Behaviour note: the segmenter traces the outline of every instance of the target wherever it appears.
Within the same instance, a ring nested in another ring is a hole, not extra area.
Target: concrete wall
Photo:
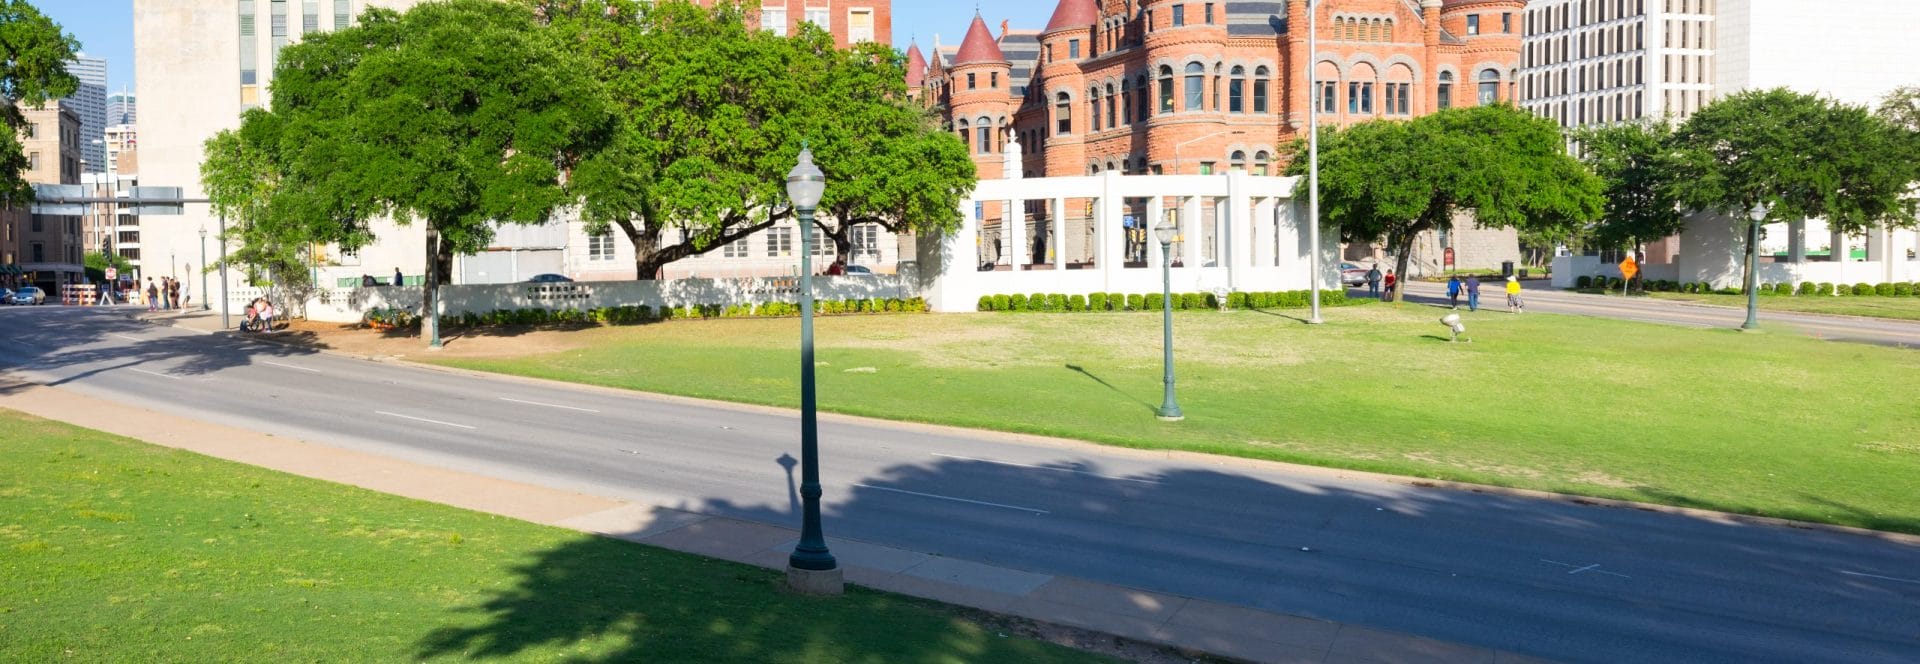
[[[620,306],[672,306],[757,304],[775,301],[797,303],[800,281],[796,278],[690,279],[659,281],[531,283],[443,286],[439,309],[442,315],[523,309],[578,310]],[[306,305],[309,320],[348,323],[361,322],[369,309],[397,307],[419,312],[422,305],[422,288],[381,286],[349,289],[327,289]],[[910,276],[878,275],[874,276],[814,277],[815,298],[821,300],[908,298],[916,296]],[[237,289],[229,299],[236,315],[258,292]]]
[[[1920,39],[1914,39],[1915,26],[1920,26],[1920,3],[1909,0],[1859,0],[1813,3],[1802,0],[1720,0],[1718,21],[1719,59],[1715,93],[1722,96],[1747,89],[1782,87],[1830,96],[1845,103],[1876,105],[1881,97],[1898,85],[1913,83],[1912,63],[1920,60]]]

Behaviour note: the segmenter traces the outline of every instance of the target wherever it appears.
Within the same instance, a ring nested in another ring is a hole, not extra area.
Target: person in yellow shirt
[[[1506,285],[1507,301],[1510,313],[1524,313],[1524,304],[1520,294],[1521,292],[1521,286],[1518,282],[1516,277],[1512,276],[1508,276]]]

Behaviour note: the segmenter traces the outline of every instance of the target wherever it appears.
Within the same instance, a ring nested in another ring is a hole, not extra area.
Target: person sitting
[[[240,332],[249,332],[254,331],[257,320],[256,304],[258,300],[247,304],[243,312],[243,320],[239,328]]]
[[[828,276],[840,276],[845,274],[845,270],[844,265],[837,259],[830,264],[825,273]]]
[[[260,319],[260,331],[269,333],[273,332],[273,319],[277,312],[271,303],[264,298],[260,298],[260,307],[255,311]]]

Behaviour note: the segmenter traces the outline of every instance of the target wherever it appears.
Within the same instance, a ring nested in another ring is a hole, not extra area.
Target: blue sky
[[[991,28],[997,33],[1002,20],[1010,21],[1014,29],[1039,29],[1044,27],[1056,4],[1053,0],[983,0],[977,3],[963,0],[894,0],[893,30],[897,47],[904,50],[910,41],[917,39],[923,50],[930,50],[937,33],[945,44],[958,46],[977,7]],[[107,59],[109,64],[109,92],[133,87],[132,0],[31,0],[34,4],[80,41],[86,54]]]

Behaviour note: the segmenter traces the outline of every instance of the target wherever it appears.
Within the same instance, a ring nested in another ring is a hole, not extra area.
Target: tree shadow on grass
[[[977,561],[1042,584],[1007,593],[1033,592],[1055,574],[1275,612],[1344,622],[1557,659],[1584,660],[1897,659],[1920,648],[1920,635],[1900,627],[1919,614],[1909,599],[1849,576],[1809,583],[1772,580],[1807,579],[1807,553],[1869,561],[1871,571],[1920,565],[1920,547],[1862,537],[1459,490],[1353,483],[1327,477],[1272,481],[1240,472],[1185,465],[1115,467],[1064,450],[1051,462],[1015,464],[956,457],[892,465],[830,489],[823,508],[826,532],[842,564],[951,581],[952,566]],[[611,540],[589,539],[562,545],[514,568],[515,585],[466,610],[484,618],[438,629],[415,644],[418,657],[515,657],[530,651],[618,643],[576,661],[1039,661],[1034,653],[980,650],[1009,640],[981,638],[975,628],[914,624],[901,598],[853,588],[845,599],[825,600],[787,594],[776,572],[672,554]],[[797,525],[786,485],[769,471],[763,500],[707,499],[679,507],[687,511],[791,528]],[[1741,594],[1761,600],[1758,621],[1732,616],[1724,595],[1702,596],[1701,584],[1741,583]],[[1632,619],[1592,621],[1592,608],[1618,605],[1624,592],[1632,595]],[[1569,575],[1567,566],[1599,563],[1626,576]],[[1157,597],[1126,590],[1112,601],[1153,607]],[[1739,573],[1682,574],[1688,560]],[[777,557],[790,542],[743,556]],[[904,553],[881,554],[858,542],[895,546]],[[1776,624],[1820,625],[1818,629],[1778,631]],[[1634,575],[1653,575],[1660,583],[1629,583]],[[625,533],[643,542],[667,534]],[[1009,582],[986,575],[980,588]],[[1712,635],[1673,640],[1672,633]]]

